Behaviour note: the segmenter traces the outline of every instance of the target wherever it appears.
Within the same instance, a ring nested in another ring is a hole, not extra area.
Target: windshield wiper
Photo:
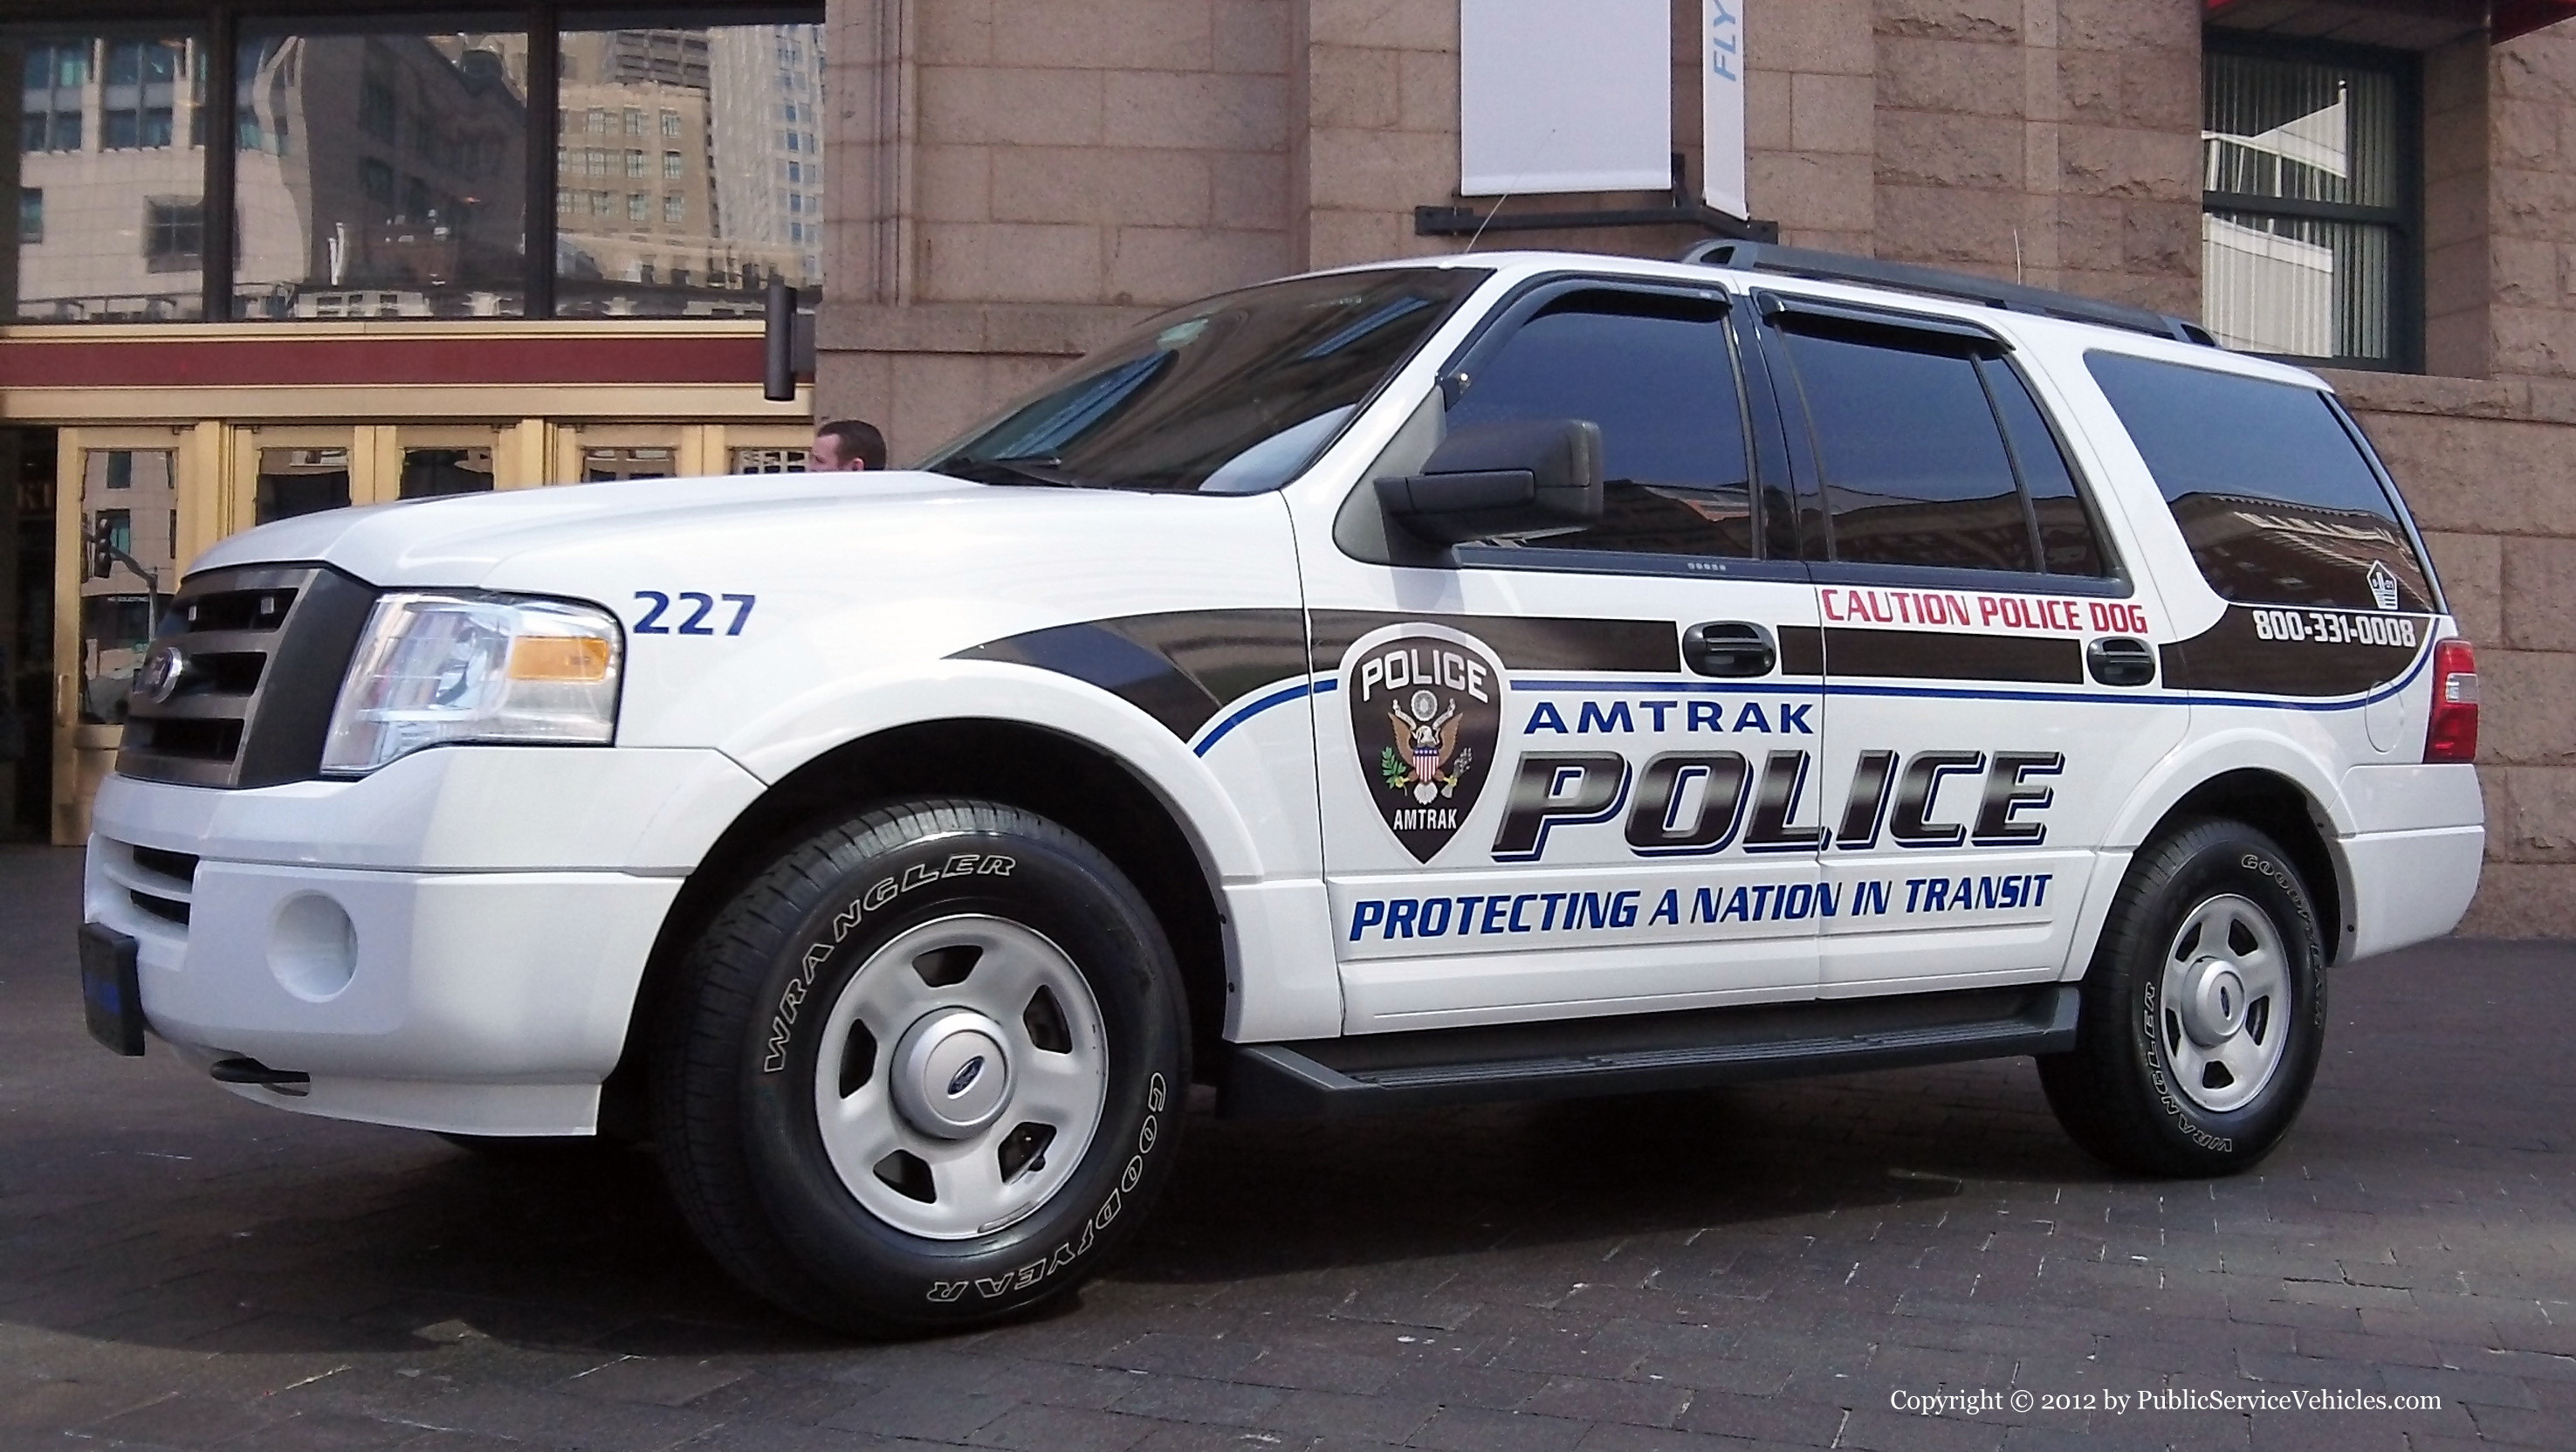
[[[1052,453],[988,458],[966,455],[955,456],[929,466],[930,471],[981,483],[1080,487],[1084,482],[1061,471],[1061,459]]]

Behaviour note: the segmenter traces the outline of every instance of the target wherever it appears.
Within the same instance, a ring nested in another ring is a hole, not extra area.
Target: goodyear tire
[[[790,848],[717,914],[683,962],[684,981],[664,1001],[653,1062],[655,1136],[679,1205],[708,1248],[745,1286],[798,1315],[868,1335],[905,1335],[953,1329],[1007,1317],[1064,1294],[1097,1272],[1137,1227],[1169,1172],[1189,1070],[1185,1009],[1172,952],[1148,905],[1109,859],[1063,827],[1016,808],[972,800],[919,800],[871,810]]]
[[[2154,1175],[2189,1177],[2234,1173],[2255,1164],[2279,1142],[2303,1105],[2319,1061],[2326,1022],[2324,955],[2310,892],[2294,862],[2268,836],[2239,822],[2216,820],[2191,824],[2142,850],[2116,899],[2083,986],[2076,1050],[2039,1059],[2042,1082],[2058,1120],[2081,1147],[2117,1167]]]

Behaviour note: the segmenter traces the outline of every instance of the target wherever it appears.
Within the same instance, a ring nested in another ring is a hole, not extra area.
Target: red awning
[[[2319,36],[2414,48],[2444,42],[2476,29],[2479,6],[2459,0],[2204,0],[2204,17],[2231,27]],[[2576,16],[2576,0],[2494,0],[2485,7],[2490,41],[2499,43]]]
[[[2576,16],[2576,0],[2497,0],[2491,11],[2490,28],[2492,41],[2501,42]]]

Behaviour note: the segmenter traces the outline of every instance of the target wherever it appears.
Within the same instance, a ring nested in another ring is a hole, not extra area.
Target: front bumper
[[[621,1056],[646,959],[686,874],[759,784],[718,752],[464,748],[429,750],[361,781],[225,792],[111,778],[99,796],[85,882],[85,917],[138,940],[140,1000],[152,1032],[199,1064],[237,1056],[311,1077],[302,1095],[243,1085],[235,1092],[304,1112],[470,1134],[576,1134],[595,1127],[598,1086]]]

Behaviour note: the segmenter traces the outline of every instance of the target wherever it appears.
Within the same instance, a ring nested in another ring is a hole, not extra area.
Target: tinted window
[[[996,483],[1083,485],[1248,494],[1277,487],[1307,467],[1375,389],[1488,273],[1470,268],[1414,268],[1300,278],[1228,294],[1161,315],[1073,366],[923,463],[925,469]]]
[[[1999,360],[1984,360],[1980,366],[2013,453],[2036,522],[2043,568],[2050,573],[2099,576],[2107,573],[2106,559],[2061,446],[2016,370]]]
[[[2087,365],[2136,444],[2208,581],[2222,597],[2238,601],[2376,608],[2372,572],[2394,581],[2400,609],[2430,610],[2433,598],[2427,577],[2376,473],[2323,394],[2314,389],[2117,354],[2088,353]]]
[[[1803,326],[1781,334],[1810,419],[1836,561],[2018,571],[2035,570],[2029,519],[1975,360],[1946,338],[1918,347],[1893,329],[1846,333]]]
[[[1737,382],[1722,307],[1687,300],[1584,293],[1525,323],[1478,372],[1446,418],[1450,429],[1504,420],[1571,418],[1599,424],[1604,436],[1605,510],[1601,522],[1583,531],[1528,541],[1537,548],[1737,557],[1754,555],[1747,458]]]

